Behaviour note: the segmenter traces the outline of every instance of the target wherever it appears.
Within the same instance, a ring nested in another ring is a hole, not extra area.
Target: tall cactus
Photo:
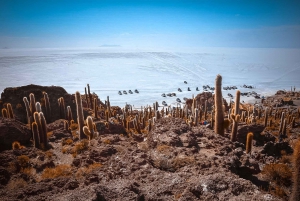
[[[215,132],[223,136],[224,134],[224,120],[222,98],[222,77],[221,75],[217,75],[215,82],[215,128]]]
[[[40,111],[39,116],[42,127],[43,142],[42,142],[44,146],[44,147],[46,150],[48,146],[48,142],[47,129],[47,125],[46,120],[43,113],[41,112]]]
[[[62,98],[61,96],[58,100],[59,108],[60,118],[62,119],[66,119],[65,104],[63,96]]]
[[[6,108],[3,108],[2,111],[2,117],[4,118],[8,118],[8,113]]]
[[[33,114],[34,120],[34,122],[37,124],[38,128],[39,137],[40,143],[43,143],[44,141],[44,136],[42,132],[43,132],[43,130],[39,114],[40,113],[36,112]]]
[[[34,143],[34,147],[36,148],[40,148],[40,141],[39,137],[38,126],[36,122],[33,122],[32,125],[32,130]]]
[[[266,108],[265,113],[264,122],[264,126],[267,127],[268,119],[268,112]]]
[[[36,102],[36,111],[38,112],[42,112],[41,105],[39,102]]]
[[[33,114],[31,112],[29,102],[26,96],[25,98],[24,96],[23,101],[24,103],[26,108],[27,116],[27,122],[30,126],[30,128],[33,121]]]
[[[293,154],[293,165],[294,169],[293,174],[293,184],[292,193],[290,199],[290,201],[299,201],[300,199],[300,140],[298,140],[295,145],[294,151]]]
[[[283,130],[283,126],[285,115],[284,111],[283,113],[282,111],[281,118],[280,126],[279,130],[279,134],[281,134]]]
[[[7,105],[7,107],[8,117],[12,119],[14,119],[14,116],[12,106],[9,102]]]
[[[44,98],[45,110],[45,114],[46,120],[49,124],[51,121],[51,110],[49,98],[47,93],[45,92],[43,92]]]
[[[250,131],[247,135],[246,148],[246,152],[247,154],[251,152],[252,148],[253,133],[251,132]]]
[[[89,99],[86,88],[85,86],[85,95],[87,107],[88,109],[90,105],[89,103]]]
[[[67,119],[70,125],[71,121],[72,119],[73,121],[73,115],[72,114],[71,107],[69,106],[67,106]]]
[[[237,129],[239,121],[239,119],[237,120],[238,119],[233,119],[233,123],[231,137],[231,141],[233,142],[237,140]],[[239,114],[239,110],[240,96],[240,91],[238,90],[237,89],[236,94],[235,104],[234,113],[235,117]]]
[[[29,99],[30,103],[30,109],[32,116],[34,113],[35,111],[36,113],[35,102],[35,97],[33,93],[30,93],[29,96],[30,101]]]
[[[77,117],[79,132],[79,139],[83,139],[86,138],[84,132],[83,133],[84,119],[83,110],[81,97],[80,92],[76,91],[75,95],[76,103],[77,113]]]
[[[97,103],[97,98],[98,97],[94,98],[94,116],[97,120],[98,118],[98,113],[97,108],[98,110]]]
[[[89,84],[87,84],[88,90],[89,99],[90,103],[90,108],[93,109],[92,93],[91,95],[90,91],[90,87]]]

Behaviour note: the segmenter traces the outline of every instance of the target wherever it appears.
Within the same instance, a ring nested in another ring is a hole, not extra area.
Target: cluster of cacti
[[[34,142],[34,146],[37,148],[47,149],[48,145],[47,128],[46,120],[42,112],[34,112],[33,116],[34,120],[34,121],[32,124],[32,130]]]
[[[13,106],[9,103],[7,103],[6,108],[3,108],[2,111],[2,117],[5,118],[9,118],[14,119],[14,115],[12,107]]]
[[[29,96],[30,101],[28,101],[27,97],[24,97],[23,100],[24,103],[26,108],[27,116],[27,121],[30,126],[30,128],[33,122],[33,117],[35,111],[36,113],[36,108],[35,97],[33,93],[30,93]]]
[[[86,122],[87,126],[84,126],[83,129],[84,134],[90,139],[88,140],[90,140],[94,138],[96,133],[95,129],[95,125],[93,121],[91,116],[88,116],[86,120]]]

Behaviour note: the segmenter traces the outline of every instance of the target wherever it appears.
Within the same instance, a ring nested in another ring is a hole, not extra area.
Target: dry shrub
[[[19,102],[16,106],[17,111],[18,110],[22,109],[22,106]]]
[[[53,131],[51,131],[47,133],[47,137],[48,139],[53,135]]]
[[[71,132],[72,131],[77,130],[78,126],[78,124],[74,123],[70,125]]]
[[[29,176],[34,176],[36,174],[36,170],[34,168],[30,167],[26,168],[24,168],[21,172]]]
[[[52,158],[53,154],[51,151],[46,151],[45,154],[46,157],[50,159]]]
[[[8,184],[7,183],[7,188],[10,189],[15,189],[22,188],[26,186],[27,186],[27,182],[22,178],[18,178],[14,180],[10,180]]]
[[[278,185],[276,185],[274,189],[271,189],[270,187],[269,192],[271,194],[277,196],[281,198],[283,198],[287,196],[287,195],[284,190],[285,189],[283,189]]]
[[[83,151],[88,149],[88,147],[89,141],[86,139],[85,139],[81,140],[82,141],[76,143],[73,149],[72,153],[76,155],[82,152]]]
[[[28,167],[29,165],[29,157],[25,155],[20,155],[22,156],[18,156],[17,161],[17,165],[20,167],[17,169],[23,169]]]
[[[292,172],[288,166],[284,164],[266,164],[262,171],[262,175],[263,173],[269,181],[273,181],[277,183],[276,184],[280,185],[284,185],[289,186],[291,183]]]
[[[62,142],[63,147],[65,145],[71,145],[73,142],[74,141],[70,138],[66,138],[68,139],[64,139]]]
[[[284,155],[279,159],[279,163],[287,164],[291,164],[292,159],[291,156],[285,155]]]
[[[94,163],[92,164],[87,167],[83,167],[78,169],[75,175],[78,178],[80,178],[99,168],[101,168],[103,165],[100,163]]]
[[[64,154],[68,152],[68,148],[66,147],[62,147],[62,153]]]
[[[102,142],[106,144],[111,144],[111,141],[108,139],[104,139]]]
[[[171,149],[173,148],[167,145],[158,145],[160,146],[156,146],[158,147],[156,148],[158,152],[162,153],[165,152],[173,150]]]
[[[43,180],[44,179],[51,179],[61,177],[68,177],[72,175],[71,166],[69,165],[61,164],[63,165],[59,165],[54,168],[45,168],[41,176]]]
[[[17,150],[25,148],[25,147],[21,145],[18,141],[14,141],[12,144],[12,148],[13,150]]]

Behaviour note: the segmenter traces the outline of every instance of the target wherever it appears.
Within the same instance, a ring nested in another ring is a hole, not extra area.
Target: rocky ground
[[[77,128],[71,126],[70,130],[64,129],[64,120],[59,118],[52,109],[52,121],[47,124],[49,145],[47,150],[36,149],[32,144],[31,131],[26,123],[26,112],[21,98],[28,95],[34,89],[39,93],[44,90],[54,99],[52,108],[55,108],[56,101],[60,96],[67,97],[66,105],[70,105],[76,118],[74,96],[68,94],[59,87],[40,88],[32,84],[26,91],[17,88],[10,96],[8,92],[2,94],[1,99],[2,106],[9,101],[14,106],[15,119],[0,117],[0,139],[2,148],[0,154],[0,200],[115,200],[227,200],[288,200],[291,193],[292,185],[291,179],[293,170],[292,161],[293,146],[298,137],[300,129],[298,116],[294,127],[288,127],[288,137],[279,142],[278,138],[271,128],[265,128],[261,119],[253,123],[240,122],[238,127],[237,142],[230,142],[230,126],[224,136],[216,134],[210,125],[189,126],[184,119],[168,115],[157,120],[150,132],[144,131],[138,133],[124,127],[120,124],[116,125],[112,119],[108,128],[101,129],[104,119],[95,120],[99,135],[90,141],[86,139],[79,140],[76,132]],[[245,149],[246,137],[248,132],[253,132],[254,136],[252,151],[246,155]],[[93,110],[85,108],[85,117],[93,114]],[[11,144],[15,141],[20,142],[20,146],[15,144],[12,150]],[[61,95],[56,91],[62,91]],[[270,99],[270,103],[276,102]]]

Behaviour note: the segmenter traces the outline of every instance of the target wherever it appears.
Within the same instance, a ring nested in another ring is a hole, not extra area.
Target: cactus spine
[[[293,183],[292,194],[290,200],[291,201],[296,201],[300,200],[300,139],[296,144],[294,149],[293,158],[293,164],[294,168],[293,175]]]
[[[79,138],[80,140],[86,138],[83,131],[84,121],[84,117],[83,113],[82,102],[80,92],[76,91],[75,95],[77,111],[77,117],[79,132]]]
[[[239,109],[240,97],[240,92],[238,89],[236,92],[235,106],[234,113],[233,123],[231,136],[231,140],[232,142],[236,141],[237,137],[237,131],[238,123],[240,119],[235,119],[239,113]]]
[[[217,75],[215,82],[215,128],[215,132],[223,136],[224,134],[224,125],[223,127],[224,121],[223,111],[222,100],[222,90],[221,92],[222,86],[222,77],[221,75]]]
[[[251,152],[252,147],[253,133],[251,132],[250,131],[247,135],[246,148],[246,152],[247,154]]]

